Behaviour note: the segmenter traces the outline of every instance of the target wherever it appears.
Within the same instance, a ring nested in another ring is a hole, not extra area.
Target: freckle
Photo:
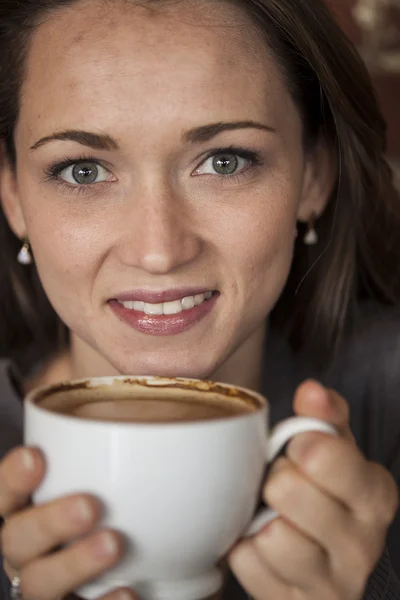
[[[80,44],[83,38],[83,32],[79,32],[72,40],[72,44]]]

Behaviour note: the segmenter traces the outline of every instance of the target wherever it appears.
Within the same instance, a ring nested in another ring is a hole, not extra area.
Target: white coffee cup
[[[45,455],[47,468],[44,480],[34,497],[34,503],[41,503],[74,493],[89,493],[99,498],[105,509],[101,525],[121,531],[127,538],[127,552],[122,562],[103,576],[77,591],[81,597],[91,600],[119,586],[128,586],[135,590],[143,600],[200,600],[217,592],[223,581],[216,564],[241,537],[254,534],[277,515],[273,510],[266,509],[253,519],[266,467],[293,436],[310,430],[336,434],[334,428],[320,420],[295,417],[282,422],[268,432],[268,403],[260,394],[238,387],[195,380],[146,377],[110,377],[78,381],[39,389],[28,395],[25,404],[25,443],[40,448]],[[251,411],[234,416],[195,421],[175,422],[115,422],[77,417],[57,412],[41,405],[43,401],[67,402],[72,391],[81,390],[82,397],[99,398],[104,391],[137,395],[145,390],[148,398],[171,393],[172,388],[188,395],[189,400],[216,394],[230,402],[233,397],[251,404]]]

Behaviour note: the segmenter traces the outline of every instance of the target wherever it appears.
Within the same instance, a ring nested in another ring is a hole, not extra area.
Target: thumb
[[[312,417],[326,421],[336,427],[341,436],[354,442],[354,440],[350,427],[350,412],[348,403],[339,393],[334,390],[326,388],[321,384],[313,380],[307,380],[298,387],[294,397],[293,408],[295,413],[300,416]]]

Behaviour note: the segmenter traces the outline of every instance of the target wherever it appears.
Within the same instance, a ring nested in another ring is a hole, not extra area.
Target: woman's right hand
[[[24,600],[59,600],[112,567],[121,559],[123,552],[123,540],[117,532],[109,530],[94,530],[101,515],[101,507],[95,498],[84,494],[65,497],[41,506],[30,506],[30,497],[42,480],[45,470],[44,460],[39,450],[23,447],[11,451],[0,463],[0,514],[5,520],[1,533],[1,545],[5,571],[10,579],[17,575],[21,578],[21,591]],[[124,588],[107,595],[103,600],[131,600],[135,597],[132,592]],[[66,544],[72,544],[67,547],[61,547]]]

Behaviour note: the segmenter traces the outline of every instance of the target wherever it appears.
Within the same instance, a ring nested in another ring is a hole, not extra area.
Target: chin
[[[122,375],[133,376],[154,376],[175,378],[176,377],[181,377],[193,379],[212,379],[212,375],[216,370],[216,365],[204,360],[204,356],[201,357],[197,356],[192,361],[187,359],[178,361],[178,357],[165,356],[165,354],[158,357],[154,354],[146,357],[144,356],[138,361],[137,357],[130,361],[126,359],[113,364]]]

